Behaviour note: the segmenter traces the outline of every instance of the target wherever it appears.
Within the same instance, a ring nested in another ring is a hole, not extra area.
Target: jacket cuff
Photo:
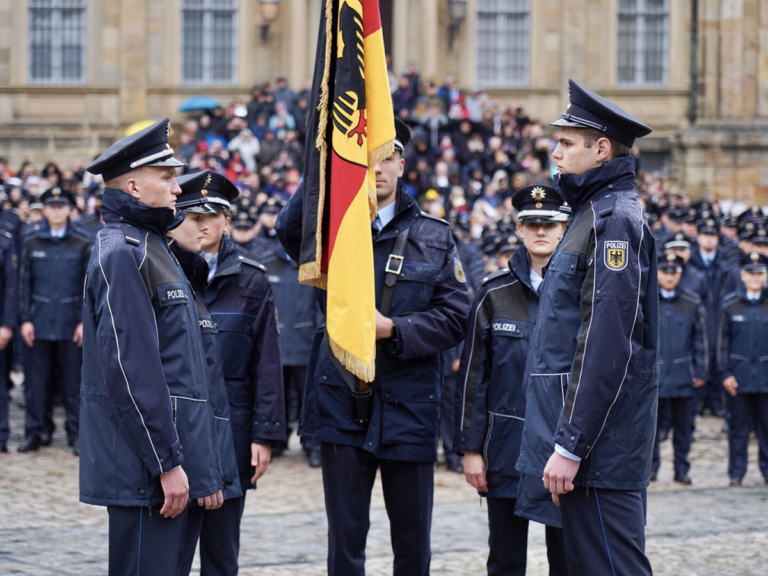
[[[393,322],[392,335],[388,340],[388,344],[390,353],[398,357],[402,357],[403,349],[402,340],[402,336],[400,328],[398,322],[396,318],[391,318],[392,322]]]
[[[285,426],[278,422],[274,422],[265,418],[258,418],[252,423],[251,432],[251,442],[256,443],[268,443],[283,442],[287,440]]]
[[[486,434],[485,430],[478,427],[473,427],[459,432],[454,435],[453,448],[456,451],[462,453],[466,451],[482,452]]]
[[[582,437],[581,431],[571,424],[561,415],[558,422],[554,436],[554,443],[561,446],[567,451],[573,455],[582,459],[586,457],[591,448]]]
[[[164,473],[168,472],[181,465],[184,462],[183,449],[178,439],[170,446],[168,454],[163,456],[159,455],[161,468],[151,470],[154,477]]]

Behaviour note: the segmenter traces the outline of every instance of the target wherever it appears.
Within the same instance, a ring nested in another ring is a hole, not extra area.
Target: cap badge
[[[546,193],[544,189],[540,187],[535,187],[532,192],[531,194],[532,198],[538,202],[540,202],[546,197]],[[537,206],[538,209],[542,206]]]
[[[670,263],[674,263],[676,259],[676,256],[672,253],[671,253],[667,255],[667,261]]]
[[[754,252],[750,254],[750,258],[753,262],[757,262],[759,259],[759,254],[755,252]]]
[[[59,197],[61,194],[61,190],[57,187],[52,189],[52,195],[55,197]]]
[[[206,197],[208,193],[207,188],[210,184],[212,179],[210,172],[207,176],[205,183],[201,192],[202,196]]]

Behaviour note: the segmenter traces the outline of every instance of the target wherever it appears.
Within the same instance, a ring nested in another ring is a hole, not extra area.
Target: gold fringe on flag
[[[376,349],[374,346],[371,364],[366,364],[340,347],[329,336],[329,341],[332,352],[347,370],[363,381],[372,383],[375,378],[376,354]]]

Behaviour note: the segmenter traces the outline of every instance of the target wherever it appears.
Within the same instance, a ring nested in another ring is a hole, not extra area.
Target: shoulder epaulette
[[[121,225],[126,242],[133,245],[139,246],[141,242],[140,234],[138,229],[126,223],[122,223]]]
[[[247,265],[257,268],[266,273],[267,271],[266,267],[258,262],[254,260],[241,256],[239,256],[239,261]]]
[[[72,236],[74,236],[80,239],[90,243],[92,239],[92,236],[85,232],[84,230],[80,229],[73,229],[72,232]]]
[[[602,217],[606,217],[613,213],[617,198],[617,194],[606,194],[599,198],[596,204],[596,211],[598,215]]]
[[[508,268],[503,268],[483,278],[480,285],[484,285],[489,282],[497,278],[507,275],[512,271]]]
[[[449,222],[441,218],[432,215],[425,212],[421,211],[420,216],[439,222],[447,226],[450,226]]]
[[[728,305],[741,299],[741,295],[737,292],[732,292],[726,295],[725,296],[723,302],[723,307],[727,306]]]
[[[697,303],[697,304],[701,303],[701,299],[699,295],[694,291],[690,289],[686,289],[681,291],[681,296],[684,296],[690,300],[691,300]]]

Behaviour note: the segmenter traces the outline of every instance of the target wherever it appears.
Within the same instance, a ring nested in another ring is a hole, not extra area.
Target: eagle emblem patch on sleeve
[[[466,283],[466,279],[462,264],[458,258],[454,258],[454,266],[455,276],[458,281],[462,283]]]
[[[604,259],[605,265],[609,270],[618,271],[623,270],[627,265],[628,248],[629,248],[628,242],[620,241],[604,241],[605,250]]]

